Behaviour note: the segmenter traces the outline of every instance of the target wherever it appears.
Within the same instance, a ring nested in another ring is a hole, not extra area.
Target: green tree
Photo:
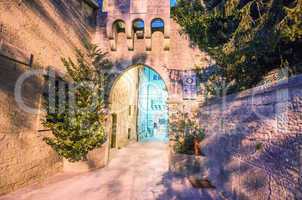
[[[52,81],[50,76],[48,80],[49,91],[54,90],[54,95],[47,95],[45,103],[47,114],[43,122],[44,126],[49,128],[53,134],[51,137],[45,137],[44,140],[61,156],[72,162],[86,159],[88,152],[101,146],[106,140],[106,135],[104,129],[105,108],[104,101],[104,69],[111,68],[111,63],[106,58],[106,54],[101,52],[95,45],[86,43],[87,53],[83,53],[77,49],[76,52],[76,62],[69,58],[67,59],[63,58],[62,61],[67,70],[67,75],[64,79],[68,84],[60,84],[63,82]],[[61,85],[66,86],[57,87]]]
[[[178,0],[177,7],[173,9],[173,14],[174,18],[182,27],[184,32],[190,36],[191,41],[210,54],[224,70],[223,76],[226,78],[226,84],[232,83],[233,91],[243,90],[254,86],[262,80],[265,75],[274,69],[288,67],[291,74],[302,73],[302,44],[301,40],[302,34],[302,0],[226,0],[189,0]]]

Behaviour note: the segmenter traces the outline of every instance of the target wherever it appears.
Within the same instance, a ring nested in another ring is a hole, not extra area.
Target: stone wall
[[[103,13],[99,13],[98,24],[96,35],[94,42],[107,53],[114,65],[112,70],[110,70],[110,79],[111,83],[107,83],[112,90],[108,89],[108,96],[112,96],[112,93],[116,93],[119,101],[127,96],[121,88],[113,88],[115,80],[122,76],[130,68],[138,64],[148,66],[157,72],[165,82],[168,92],[168,96],[169,118],[171,119],[172,113],[176,113],[180,110],[192,110],[199,103],[194,100],[190,101],[184,100],[182,91],[182,85],[181,81],[171,80],[170,72],[175,71],[195,70],[197,66],[204,68],[215,63],[206,52],[200,52],[199,48],[193,45],[186,34],[181,34],[181,27],[170,17],[170,1],[156,0],[105,0],[103,7]],[[136,19],[144,20],[144,37],[138,39],[134,33],[133,24]],[[164,23],[164,28],[160,31],[152,31],[151,26],[151,22],[155,19],[161,19]],[[125,30],[118,32],[114,26],[117,21],[122,22]],[[123,126],[129,122],[119,121],[119,126]],[[127,106],[127,101],[124,101],[124,105],[119,105],[115,102],[118,107],[123,106]],[[120,131],[118,134],[124,135],[126,131]],[[109,127],[112,127],[109,121]]]
[[[176,92],[174,86],[171,82],[169,75],[169,70],[192,70],[198,67],[205,68],[214,63],[207,53],[200,51],[199,48],[193,45],[186,34],[181,34],[181,28],[170,16],[170,1],[154,0],[135,1],[129,0],[122,1],[118,0],[110,0],[104,2],[105,6],[104,13],[99,17],[97,33],[94,41],[106,52],[114,64],[114,68],[111,72],[115,72],[117,77],[124,72],[127,68],[136,64],[143,64],[150,67],[160,74],[162,78],[165,82],[168,88],[169,94],[169,99],[175,101],[183,101],[181,90]],[[138,19],[144,20],[144,37],[138,40],[133,30],[133,22]],[[151,32],[151,22],[155,19],[161,19],[164,23],[164,31]],[[125,33],[121,33],[115,34],[114,24],[117,20],[123,22],[125,26]]]
[[[93,26],[87,24],[87,12],[82,10],[84,2],[89,2],[93,0],[53,0],[49,1],[37,0],[24,1],[12,0],[10,1],[0,1],[0,46],[12,46],[9,56],[19,61],[20,56],[16,56],[16,52],[22,55],[22,62],[25,61],[25,65],[1,57],[0,80],[0,182],[0,194],[8,192],[56,173],[62,169],[62,162],[56,155],[42,140],[46,132],[38,132],[44,129],[41,125],[41,114],[29,114],[18,107],[14,97],[14,87],[19,75],[31,69],[26,65],[30,63],[33,54],[32,68],[44,68],[51,67],[64,74],[65,70],[61,62],[61,57],[69,57],[74,58],[74,52],[75,48],[83,49],[83,39],[94,41],[107,52],[115,67],[112,71],[117,72],[111,79],[113,84],[117,77],[134,64],[145,64],[158,72],[167,84],[170,97],[174,96],[170,88],[169,69],[192,69],[201,61],[207,66],[209,62],[208,56],[192,46],[187,38],[179,33],[180,28],[170,17],[170,8],[169,1],[109,1],[104,10],[108,14],[101,15],[95,36]],[[41,77],[28,80],[22,91],[27,104],[39,110],[40,106],[43,81]],[[136,119],[136,109],[133,103],[131,119],[126,129],[120,129],[119,142],[120,146],[124,146],[128,141],[128,128],[131,127],[131,139],[135,139]],[[132,32],[132,22],[137,18],[143,19],[145,23],[145,38],[138,40],[134,39]],[[116,19],[121,19],[126,22],[126,32],[116,38],[112,38],[112,24]],[[164,33],[160,32],[151,32],[151,20],[161,18],[165,23]],[[117,51],[111,51],[110,44],[113,39],[117,41]],[[181,94],[175,93],[181,101]],[[130,112],[126,111],[121,115],[125,116]],[[122,116],[119,123],[124,123]],[[110,130],[111,124],[106,128]],[[1,48],[1,53],[6,49]],[[132,44],[134,48],[129,48]],[[125,94],[120,90],[120,94]]]
[[[70,57],[74,58],[74,52],[75,48],[83,49],[83,39],[86,38],[89,40],[94,31],[93,27],[86,24],[84,15],[81,10],[81,6],[80,2],[84,0],[74,0],[70,1],[66,0],[52,1],[33,0],[31,1],[20,1],[14,0],[12,1],[0,1],[0,23],[3,27],[0,36],[1,38],[25,51],[34,55],[34,61],[36,65],[40,65],[45,67],[50,66],[56,67],[60,70],[64,70],[61,61],[61,57]]]
[[[301,169],[302,125],[302,76],[298,76],[274,84],[256,88],[237,94],[231,95],[221,99],[209,101],[207,105],[200,106],[200,122],[206,129],[206,138],[202,145],[202,150],[206,157],[202,165],[205,170],[205,174],[212,182],[223,196],[233,199],[272,199],[276,200],[295,199],[301,199]]]
[[[42,128],[40,121],[42,116],[38,113],[32,114],[21,109],[16,103],[14,93],[15,85],[18,79],[23,73],[31,70],[29,66],[15,62],[18,61],[29,63],[29,54],[33,54],[33,68],[45,68],[51,66],[59,71],[65,71],[60,59],[63,57],[69,57],[74,58],[74,52],[75,48],[83,49],[82,38],[88,38],[89,39],[94,32],[93,27],[85,24],[85,18],[81,13],[79,6],[81,1],[75,0],[46,1],[38,0],[22,1],[11,0],[7,1],[0,1],[0,23],[1,27],[0,36],[0,55],[5,51],[10,58],[16,59],[16,61],[10,60],[1,56],[0,59],[0,195],[46,178],[62,170],[62,162],[51,148],[42,141],[43,137],[49,132],[39,132]],[[26,105],[39,110],[41,106],[40,102],[43,89],[43,81],[42,77],[32,77],[26,81],[22,88],[23,99]]]

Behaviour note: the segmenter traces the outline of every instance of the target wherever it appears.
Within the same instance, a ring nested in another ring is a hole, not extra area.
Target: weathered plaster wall
[[[276,84],[256,88],[215,101],[210,101],[208,105],[205,105],[200,108],[200,122],[206,129],[207,138],[202,144],[202,150],[206,156],[202,165],[205,170],[205,174],[224,196],[231,197],[231,199],[272,199],[276,200],[293,199],[302,199],[301,192],[302,140],[302,76],[297,76],[286,81],[282,81]]]
[[[79,3],[82,0],[74,0],[70,1],[66,0],[54,1],[44,1],[40,0],[22,1],[12,0],[14,1],[0,1],[0,22],[3,27],[0,36],[10,43],[29,53],[33,54],[35,63],[44,67],[51,66],[64,70],[61,61],[61,57],[74,57],[74,52],[75,48],[83,49],[83,39],[85,38],[89,39],[94,32],[93,28],[85,24]]]
[[[60,61],[61,57],[70,57],[74,58],[74,52],[75,48],[83,48],[82,38],[87,37],[88,39],[94,30],[90,27],[85,25],[84,21],[79,17],[81,14],[76,0],[71,1],[67,0],[57,1],[48,1],[36,0],[24,1],[11,0],[7,1],[0,1],[0,21],[1,27],[0,40],[4,39],[4,43],[10,45],[10,57],[21,59],[13,55],[16,51],[20,51],[27,55],[33,54],[34,58],[33,67],[45,68],[51,66],[60,71],[65,70]],[[15,101],[14,90],[16,82],[22,73],[30,71],[29,67],[0,57],[0,195],[43,179],[56,173],[62,170],[62,162],[47,144],[43,143],[43,138],[47,132],[38,132],[38,130],[43,128],[40,124],[40,115],[26,112],[19,107]],[[37,78],[31,78],[26,81],[22,89],[23,97],[25,104],[33,108],[39,109],[43,82],[42,77]],[[0,52],[7,50],[3,47]]]
[[[28,113],[18,107],[15,100],[14,91],[15,84],[22,72],[26,71],[25,67],[0,58],[0,195],[7,192],[11,191],[44,178],[60,171],[62,166],[58,157],[42,140],[44,135],[38,133],[39,125],[39,117],[34,114]],[[33,78],[27,81],[22,90],[23,94],[23,99],[26,103],[27,106],[38,109],[41,89],[41,79]]]

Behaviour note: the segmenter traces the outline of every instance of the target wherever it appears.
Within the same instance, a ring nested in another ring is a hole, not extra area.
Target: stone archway
[[[144,63],[137,61],[139,62],[135,62],[132,64],[128,65],[128,67],[124,67],[126,66],[124,65],[128,63],[122,63],[123,65],[119,68],[123,68],[121,70],[117,69],[118,70],[113,70],[113,75],[110,77],[114,79],[108,80],[111,82],[108,91],[108,103],[111,104],[112,102],[112,96],[111,92],[116,85],[117,83],[124,74],[129,71],[136,68],[145,66],[153,70],[160,75],[161,79],[164,81],[166,89],[170,95],[170,86],[169,88],[170,81],[169,77],[165,68],[160,66],[158,67],[153,67],[153,66],[148,64],[148,62]]]
[[[164,90],[163,94],[166,94],[166,98],[161,94],[154,93],[150,95],[146,101],[151,102],[156,98],[160,100],[151,105],[153,112],[144,110],[144,115],[151,115],[146,127],[150,128],[154,124],[154,129],[148,132],[150,137],[155,136],[151,139],[161,139],[165,132],[168,139],[168,109],[167,105],[169,92],[167,84],[162,75],[155,68],[142,64],[136,64],[130,66],[118,74],[112,83],[110,90],[108,99],[110,115],[110,118],[108,126],[109,146],[109,153],[117,149],[125,146],[132,141],[141,141],[140,133],[139,130],[143,130],[141,123],[147,120],[142,118],[142,108],[144,103],[140,102],[142,93],[140,91],[142,90],[141,86],[142,82],[142,74],[145,73],[143,69],[150,69],[153,79],[155,74],[157,75],[151,84],[157,83]],[[152,123],[149,121],[152,116]],[[164,114],[160,114],[161,111]]]

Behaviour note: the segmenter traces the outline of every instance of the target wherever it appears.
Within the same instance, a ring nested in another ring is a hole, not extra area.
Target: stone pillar
[[[118,49],[116,48],[117,46],[116,42],[117,44],[116,38],[112,37],[109,38],[110,46],[111,51],[115,51]]]
[[[134,49],[134,38],[133,31],[132,22],[131,20],[127,20],[126,23],[126,29],[127,43],[128,49],[129,51],[133,51]]]
[[[170,18],[168,18],[164,20],[164,26],[165,24],[164,29],[164,50],[166,51],[170,50]]]
[[[151,35],[150,37],[146,37],[145,40],[146,47],[146,51],[151,51],[152,49],[152,44]]]
[[[152,37],[151,22],[149,18],[147,22],[146,20],[145,27],[145,39],[146,51],[151,51],[152,49]]]
[[[108,37],[110,47],[111,51],[116,51],[116,45],[117,47],[116,40],[117,39],[116,36],[115,31],[113,29],[113,23],[115,23],[111,20],[110,20],[107,25],[106,29]]]
[[[169,51],[170,49],[170,37],[166,37],[165,35],[164,42],[164,49],[165,51]]]

